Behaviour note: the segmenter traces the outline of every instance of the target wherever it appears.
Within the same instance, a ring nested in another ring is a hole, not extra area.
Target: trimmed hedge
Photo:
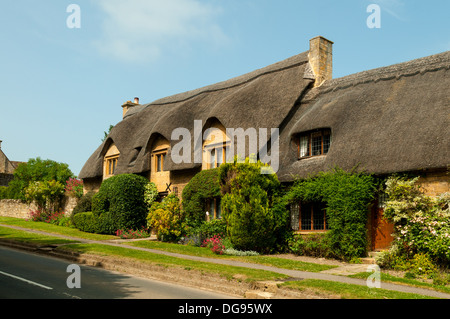
[[[147,209],[147,205],[144,200],[144,195],[145,187],[149,182],[146,178],[133,174],[123,174],[108,178],[107,180],[103,181],[98,193],[92,197],[92,212],[88,213],[79,213],[73,216],[73,220],[76,227],[83,231],[107,234],[113,234],[119,229],[139,229],[146,225]],[[93,225],[86,225],[89,223]]]

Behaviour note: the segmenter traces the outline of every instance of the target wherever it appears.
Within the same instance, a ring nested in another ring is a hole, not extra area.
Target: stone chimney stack
[[[134,102],[129,101],[125,102],[122,106],[123,110],[123,119],[128,111],[129,110],[137,105],[139,105],[139,99],[140,98],[136,97],[134,98]]]
[[[315,82],[314,87],[317,87],[323,84],[323,82],[332,79],[332,48],[333,42],[321,36],[319,36],[310,40],[309,61],[310,65],[315,76]]]

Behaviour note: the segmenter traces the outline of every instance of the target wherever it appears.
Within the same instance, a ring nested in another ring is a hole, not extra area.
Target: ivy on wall
[[[367,228],[368,208],[374,197],[376,190],[376,181],[374,177],[363,173],[347,172],[339,168],[335,168],[327,172],[321,172],[316,175],[306,179],[297,180],[288,192],[286,196],[286,200],[291,203],[296,202],[324,202],[326,205],[326,215],[328,224],[331,229],[325,234],[327,244],[335,256],[345,259],[350,259],[365,256],[367,251]]]
[[[215,198],[221,196],[218,174],[218,168],[213,169],[204,170],[196,174],[184,188],[182,194],[182,207],[190,224],[198,226],[201,222],[205,220],[205,200]]]

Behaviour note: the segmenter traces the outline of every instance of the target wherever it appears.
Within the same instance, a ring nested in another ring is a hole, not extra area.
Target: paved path
[[[331,271],[318,272],[320,273],[285,269],[276,267],[238,261],[187,255],[159,250],[153,249],[130,246],[126,246],[127,248],[137,250],[170,256],[173,257],[212,263],[234,266],[257,269],[265,270],[287,275],[289,277],[301,279],[318,279],[367,286],[366,280],[359,279],[328,273]],[[439,298],[450,299],[450,294],[439,292],[433,290],[408,286],[404,285],[381,282],[381,288],[383,289],[399,291],[409,293],[414,293]],[[108,245],[120,247],[124,247],[123,241],[111,240],[102,241],[85,239],[46,232],[14,226],[0,224],[0,226],[41,234],[68,239],[84,243],[92,243]],[[350,271],[351,268],[360,267],[361,272],[366,270],[369,265],[351,265],[341,267],[340,270],[344,273]],[[337,273],[336,268],[332,272]]]

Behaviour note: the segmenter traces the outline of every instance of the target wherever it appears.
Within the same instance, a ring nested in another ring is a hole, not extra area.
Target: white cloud
[[[105,15],[102,26],[102,38],[97,41],[96,45],[101,52],[120,60],[140,62],[145,61],[150,62],[154,61],[167,52],[192,48],[194,44],[202,44],[215,47],[229,41],[221,28],[215,20],[220,13],[220,8],[195,0],[100,0],[96,2]]]
[[[405,21],[404,14],[404,10],[406,5],[404,0],[369,0],[369,2],[373,2],[379,5],[380,5],[381,9],[387,12],[388,14],[401,21]]]

